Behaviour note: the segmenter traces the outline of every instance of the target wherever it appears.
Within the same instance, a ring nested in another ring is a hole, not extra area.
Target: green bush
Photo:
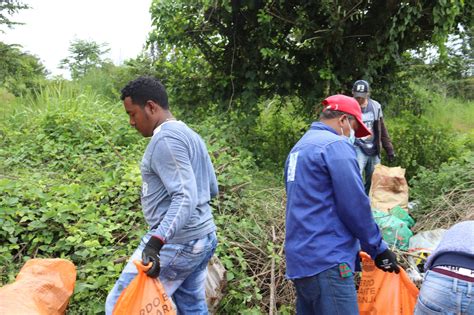
[[[16,107],[11,111],[11,115],[0,124],[0,158],[3,162],[0,166],[0,227],[1,284],[12,281],[23,263],[33,257],[60,257],[72,260],[77,267],[78,273],[75,291],[70,306],[70,314],[102,313],[105,298],[124,264],[114,264],[115,260],[130,254],[138,242],[140,236],[146,228],[138,205],[139,201],[140,177],[138,165],[145,143],[138,135],[131,136],[130,128],[126,128],[127,120],[124,112],[114,104],[104,103],[92,93],[67,97],[59,90],[52,88],[29,100],[33,103],[21,108]]]
[[[468,78],[457,80],[453,80],[448,82],[447,85],[447,93],[449,96],[458,98],[466,100],[474,100],[474,76]]]
[[[418,116],[420,116],[430,107],[431,101],[430,94],[434,93],[439,91],[429,91],[425,86],[433,87],[428,84],[424,84],[425,82],[420,75],[416,76],[415,74],[423,73],[426,69],[423,65],[413,64],[408,67],[404,67],[390,77],[379,78],[379,80],[384,81],[384,89],[377,89],[377,82],[373,82],[371,94],[375,100],[379,101],[383,107],[383,112],[386,117],[397,117],[406,111]],[[410,54],[404,54],[404,59],[409,58],[405,62],[409,64],[411,59]]]
[[[419,218],[428,213],[438,204],[442,201],[443,197],[450,192],[456,189],[462,191],[474,188],[474,155],[473,151],[466,151],[460,158],[444,163],[436,170],[432,170],[422,167],[416,175],[410,182],[410,191],[411,199],[417,200],[419,204],[412,214],[417,218]]]
[[[284,278],[285,270],[285,263],[283,253],[284,227],[284,190],[275,175],[258,172],[253,175],[253,180],[246,189],[242,191],[240,198],[240,207],[232,212],[222,213],[215,217],[219,230],[219,246],[217,252],[218,256],[226,268],[228,284],[227,292],[221,304],[217,314],[267,314],[270,298],[269,282],[270,260],[275,259],[275,282],[280,294],[275,297],[280,314],[292,314],[284,308],[294,303],[291,288],[291,283]],[[276,235],[271,235],[274,227]]]
[[[124,67],[116,66],[107,62],[106,64],[99,68],[93,68],[87,71],[84,75],[80,80],[75,80],[74,82],[82,91],[87,90],[93,89],[96,93],[114,102],[119,101],[120,99],[120,90],[126,83],[121,86],[117,86],[117,81],[121,78],[124,71]]]
[[[46,82],[46,78],[47,72],[44,66],[38,57],[29,53],[24,52],[21,46],[16,44],[7,44],[0,41],[0,51],[1,55],[0,62],[0,88],[4,88],[16,96],[25,95],[42,87]]]
[[[438,124],[434,124],[425,117],[418,117],[405,111],[400,117],[388,119],[386,121],[395,151],[397,155],[397,164],[406,169],[406,176],[409,180],[418,173],[421,166],[430,170],[435,170],[439,168],[441,164],[450,160],[459,157],[464,147],[462,139],[449,127]]]
[[[147,227],[141,212],[139,193],[141,182],[139,163],[147,141],[128,125],[127,117],[120,104],[108,101],[88,90],[78,91],[71,85],[61,85],[43,89],[37,96],[28,99],[28,106],[12,108],[0,123],[0,210],[0,286],[12,281],[20,268],[30,258],[59,257],[69,259],[76,265],[78,272],[75,290],[68,310],[70,314],[102,314],[106,296]],[[263,249],[270,245],[268,238],[262,238],[261,230],[256,229],[255,218],[271,220],[276,216],[269,212],[262,212],[263,198],[268,205],[268,199],[247,193],[256,191],[254,178],[259,178],[252,153],[236,145],[239,136],[228,132],[233,122],[223,122],[223,115],[213,114],[190,125],[204,137],[218,175],[220,195],[213,203],[220,242],[217,252],[228,270],[229,294],[222,308],[222,313],[231,313],[237,310],[258,309],[262,298],[261,287],[251,273],[251,258],[242,245],[242,234]],[[284,213],[276,206],[273,211]]]
[[[258,104],[259,114],[254,125],[250,131],[250,135],[251,139],[250,148],[259,164],[281,168],[286,160],[287,156],[291,149],[309,127],[307,115],[302,114],[304,106],[301,100],[296,97],[284,97],[277,96],[262,101]]]

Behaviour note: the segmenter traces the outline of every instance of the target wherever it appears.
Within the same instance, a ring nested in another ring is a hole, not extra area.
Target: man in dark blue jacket
[[[287,270],[287,277],[293,280],[297,293],[297,314],[358,314],[357,297],[353,277],[353,271],[360,270],[358,253],[361,249],[369,254],[375,261],[377,267],[388,272],[399,272],[395,254],[388,249],[372,216],[369,199],[365,193],[353,145],[355,138],[367,136],[371,133],[363,123],[360,107],[355,99],[342,95],[333,95],[323,101],[324,109],[320,117],[320,122],[313,123],[311,127],[292,149],[287,159],[285,167],[285,180],[287,196],[286,219],[286,238],[285,247]]]

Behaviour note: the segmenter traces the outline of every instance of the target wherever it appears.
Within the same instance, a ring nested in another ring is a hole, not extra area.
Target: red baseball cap
[[[362,115],[360,107],[358,102],[354,98],[345,95],[337,94],[328,97],[321,102],[325,107],[322,111],[329,110],[333,110],[343,112],[354,116],[358,123],[359,127],[355,133],[355,137],[359,138],[371,135],[372,134],[364,124],[362,120]]]

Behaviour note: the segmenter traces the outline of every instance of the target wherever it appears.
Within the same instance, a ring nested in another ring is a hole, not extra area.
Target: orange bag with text
[[[419,290],[409,278],[405,271],[400,266],[400,273],[398,274],[385,272],[377,268],[374,262],[367,253],[361,252],[360,255],[362,259],[362,275],[358,291],[358,301],[359,311],[361,315],[383,315],[387,314],[394,315],[412,315],[417,301]]]
[[[138,270],[138,274],[121,294],[118,299],[113,311],[113,315],[156,314],[176,314],[176,311],[173,309],[171,300],[167,295],[159,279],[148,277],[145,272],[152,266],[145,266],[139,261],[135,259],[134,263]]]

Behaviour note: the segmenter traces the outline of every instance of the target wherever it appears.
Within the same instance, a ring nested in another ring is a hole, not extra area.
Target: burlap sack
[[[30,259],[24,265],[17,276],[16,281],[1,288],[0,289],[0,314],[31,315],[56,315],[65,314],[69,299],[73,292],[76,279],[76,269],[73,263],[64,259]]]
[[[398,205],[408,212],[408,185],[405,176],[405,169],[398,167],[389,167],[379,164],[375,166],[375,167],[372,177],[372,181],[369,195],[371,202],[371,206],[381,211],[387,212]]]

